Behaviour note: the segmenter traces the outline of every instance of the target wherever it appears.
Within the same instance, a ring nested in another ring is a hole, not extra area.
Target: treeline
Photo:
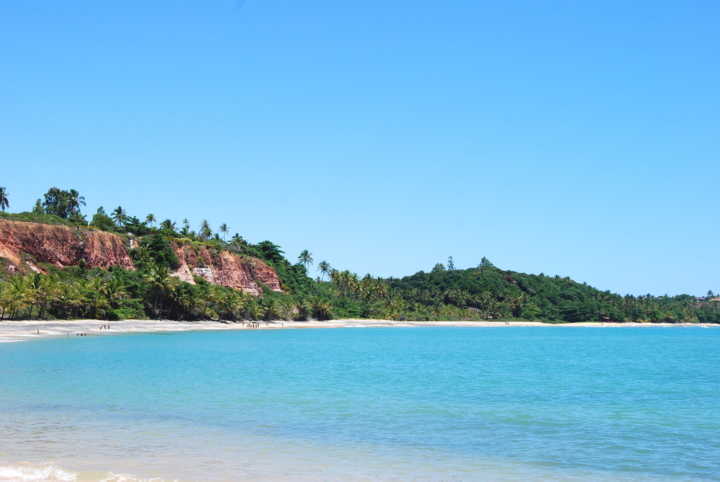
[[[532,275],[499,269],[484,257],[477,268],[456,271],[451,257],[447,266],[438,263],[432,270],[399,279],[382,279],[334,269],[325,261],[318,263],[318,277],[309,277],[308,270],[315,264],[312,254],[305,249],[293,264],[278,246],[268,240],[253,245],[237,233],[228,239],[229,227],[223,223],[215,234],[205,220],[195,232],[186,219],[179,226],[169,218],[158,223],[153,213],[141,219],[129,215],[119,206],[108,215],[102,207],[88,220],[81,210],[86,200],[76,191],[51,188],[36,204],[32,211],[16,214],[0,213],[2,217],[18,220],[68,225],[113,232],[138,239],[137,247],[130,252],[137,270],[130,271],[114,268],[107,270],[73,267],[62,269],[45,266],[48,274],[30,273],[11,274],[0,268],[0,319],[55,319],[92,318],[112,320],[134,318],[189,320],[295,320],[345,318],[376,318],[400,320],[535,320],[577,322],[584,321],[720,323],[720,302],[710,293],[703,299],[687,296],[621,296],[557,276]],[[229,288],[211,284],[197,276],[193,285],[169,275],[177,267],[178,261],[171,247],[171,240],[206,243],[216,248],[262,259],[275,269],[281,279],[284,294],[265,289],[262,296],[254,297]],[[0,187],[0,209],[4,211],[9,203],[6,190]]]
[[[210,283],[199,277],[193,285],[170,276],[168,268],[153,261],[145,261],[135,272],[114,268],[108,270],[75,268],[52,269],[46,274],[33,273],[7,276],[0,283],[0,319],[66,319],[89,318],[114,320],[134,318],[189,320],[297,320],[343,318],[375,318],[401,320],[533,320],[578,322],[583,321],[720,323],[720,303],[684,297],[621,296],[601,291],[565,278],[522,274],[492,267],[418,274],[397,280],[387,280],[366,276],[361,278],[347,271],[332,271],[329,281],[319,281],[304,277],[301,290],[276,293],[266,290],[260,298]]]
[[[326,319],[330,318],[329,307],[318,300],[314,301],[310,299],[299,300],[291,295],[268,292],[257,298],[232,289],[208,283],[200,277],[194,285],[167,275],[164,270],[155,268],[131,271],[114,268],[106,271],[98,269],[87,270],[77,267],[70,267],[60,270],[54,270],[47,274],[37,273],[11,276],[0,283],[0,320],[25,319],[81,319],[85,318],[110,320],[129,319],[218,320],[238,321],[243,320],[287,320]]]
[[[498,269],[484,257],[479,267],[463,270],[450,270],[439,264],[429,273],[420,272],[414,275],[390,282],[391,289],[419,316],[425,312],[432,317],[444,312],[447,306],[460,307],[475,313],[479,319],[510,319],[579,322],[583,321],[720,323],[720,302],[714,301],[712,291],[702,300],[689,295],[671,296],[622,296],[606,291],[601,291],[583,283],[576,282],[566,277],[527,274]]]

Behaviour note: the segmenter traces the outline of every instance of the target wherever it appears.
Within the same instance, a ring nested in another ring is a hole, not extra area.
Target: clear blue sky
[[[453,256],[458,267],[475,266],[484,255],[500,267],[528,272],[567,275],[601,288],[623,293],[703,293],[720,289],[719,223],[720,139],[720,3],[713,1],[450,1],[108,0],[17,0],[0,2],[0,185],[8,187],[12,211],[27,210],[48,187],[75,188],[86,196],[90,214],[101,204],[109,210],[120,204],[132,215],[191,220],[196,227],[206,217],[214,227],[225,222],[253,243],[267,238],[281,245],[293,260],[303,247],[337,267],[381,275],[405,276]]]

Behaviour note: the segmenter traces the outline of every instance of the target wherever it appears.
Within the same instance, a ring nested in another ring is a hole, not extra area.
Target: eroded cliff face
[[[116,266],[129,270],[135,269],[129,253],[129,242],[121,236],[112,233],[64,226],[15,221],[0,219],[0,258],[7,259],[7,269],[12,272],[27,271],[44,272],[42,264],[47,263],[61,268],[70,266],[83,265],[90,268],[107,268]],[[214,250],[208,247],[174,243],[173,247],[180,262],[180,268],[172,275],[190,283],[194,283],[194,276],[200,276],[211,283],[228,287],[258,296],[262,291],[261,283],[274,291],[282,291],[280,280],[274,270],[260,259],[241,256],[225,251]]]
[[[181,266],[174,275],[187,282],[194,283],[193,276],[199,276],[212,283],[244,291],[257,296],[262,293],[261,283],[271,290],[278,292],[282,291],[280,280],[274,270],[264,262],[256,258],[242,256],[226,251],[218,251],[205,246],[182,245],[175,243],[174,248]]]
[[[28,269],[38,272],[43,271],[38,263],[48,263],[61,268],[69,266],[82,265],[92,268],[106,268],[117,266],[127,269],[134,269],[123,238],[115,234],[91,230],[72,228],[66,226],[4,220],[0,220],[0,257],[7,259],[12,267],[21,271]]]

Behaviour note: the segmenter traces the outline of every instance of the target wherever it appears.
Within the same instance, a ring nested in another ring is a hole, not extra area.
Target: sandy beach
[[[521,327],[594,327],[598,328],[617,327],[700,327],[707,328],[720,326],[711,324],[633,323],[585,322],[575,323],[549,323],[526,321],[407,321],[344,319],[342,320],[312,321],[228,322],[205,321],[185,322],[162,320],[127,320],[111,322],[100,320],[79,320],[49,321],[37,320],[0,322],[0,343],[18,342],[51,337],[99,336],[138,333],[233,330],[253,330],[339,328],[394,327],[430,327],[437,326],[498,328]]]

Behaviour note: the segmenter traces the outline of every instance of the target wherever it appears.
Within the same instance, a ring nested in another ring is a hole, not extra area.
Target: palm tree
[[[170,234],[174,233],[176,228],[175,224],[172,220],[168,219],[165,220],[160,223],[160,228],[168,234]]]
[[[106,310],[109,306],[109,302],[103,291],[105,282],[101,277],[93,277],[87,281],[83,287],[86,310],[91,310],[90,312],[93,318],[98,319],[105,317]]]
[[[223,232],[223,241],[227,240],[226,239],[226,236],[228,232],[228,225],[225,223],[224,223],[219,226],[219,230],[222,234]]]
[[[61,292],[59,285],[61,283],[55,276],[43,275],[45,276],[40,276],[40,278],[37,290],[38,310],[38,319],[44,319],[47,312],[52,305],[58,302]]]
[[[305,268],[307,271],[308,266],[313,264],[314,261],[311,253],[306,249],[300,253],[300,254],[298,258],[299,261]]]
[[[5,187],[0,187],[0,209],[4,212],[7,207],[9,206],[9,202],[7,194],[7,191]]]
[[[81,196],[78,191],[74,189],[70,189],[68,199],[68,207],[71,214],[78,214],[79,216],[80,210],[80,206],[85,206],[86,204],[84,196]]]
[[[201,226],[200,232],[200,236],[203,240],[207,240],[211,238],[212,234],[212,231],[207,220],[203,220]]]
[[[247,246],[247,241],[241,236],[237,233],[232,237],[231,242],[235,247],[240,248]]]
[[[145,221],[148,225],[152,226],[155,224],[156,220],[156,218],[154,214],[151,213],[147,215]]]
[[[10,279],[8,286],[7,296],[6,300],[9,302],[7,307],[10,311],[9,318],[14,319],[32,304],[32,299],[34,298],[35,290],[31,282],[30,278],[24,277],[15,277]]]
[[[112,218],[116,223],[118,226],[122,226],[125,222],[127,218],[127,215],[124,209],[120,206],[118,206],[112,213]]]
[[[114,276],[105,280],[101,287],[101,291],[111,308],[117,307],[119,302],[126,297],[127,293],[120,278]]]
[[[330,264],[326,261],[321,261],[318,266],[318,268],[321,274],[321,279],[323,279],[325,275],[329,274],[330,273],[332,268],[331,268]]]

